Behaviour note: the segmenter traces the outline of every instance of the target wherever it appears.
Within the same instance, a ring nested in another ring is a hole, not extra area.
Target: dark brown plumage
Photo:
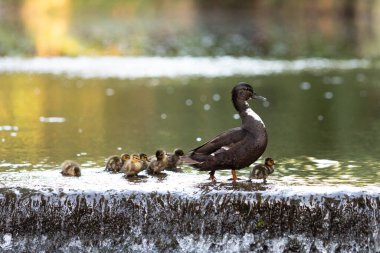
[[[265,98],[258,96],[251,86],[246,83],[239,83],[232,89],[232,101],[234,107],[238,112],[242,121],[241,127],[232,128],[220,134],[213,139],[198,147],[192,150],[188,156],[183,160],[188,164],[200,170],[206,171],[210,171],[210,179],[215,180],[214,174],[216,170],[228,169],[232,169],[232,180],[237,181],[235,170],[243,168],[248,166],[257,160],[265,151],[267,144],[267,134],[265,126],[261,119],[250,107],[247,101],[251,98],[265,100]]]

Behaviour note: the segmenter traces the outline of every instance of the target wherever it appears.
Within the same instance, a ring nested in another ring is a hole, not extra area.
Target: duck
[[[81,176],[81,170],[79,164],[75,162],[70,160],[67,160],[63,162],[60,167],[61,167],[61,174],[64,176],[73,176],[77,177]]]
[[[254,166],[251,172],[249,177],[249,181],[251,181],[251,179],[263,179],[263,183],[266,184],[266,178],[271,174],[274,172],[275,166],[276,165],[273,159],[269,157],[265,159],[265,163],[263,164],[258,164]]]
[[[256,161],[264,152],[267,146],[268,138],[265,124],[258,114],[253,111],[248,102],[251,99],[266,101],[266,98],[260,96],[255,92],[249,83],[241,82],[234,86],[231,93],[232,97],[232,103],[235,109],[238,113],[242,122],[240,127],[236,127],[225,131],[198,147],[191,150],[183,159],[184,163],[189,165],[201,171],[209,171],[210,180],[215,181],[215,170],[231,169],[232,176],[232,180],[235,184],[238,179],[235,171],[247,167]]]
[[[131,158],[125,162],[122,169],[127,177],[130,177],[135,176],[141,171],[143,167],[143,163],[140,159],[140,155],[136,154],[133,154]]]
[[[167,154],[168,160],[168,161],[167,165],[165,169],[177,172],[181,171],[179,167],[178,166],[182,165],[183,161],[182,163],[181,157],[184,156],[184,151],[181,149],[175,149],[173,153],[174,154]]]
[[[140,161],[141,161],[143,166],[142,167],[141,171],[144,170],[146,170],[148,168],[150,160],[149,160],[148,156],[144,153],[140,153],[139,155]]]
[[[131,156],[129,154],[125,153],[121,155],[122,165],[119,171],[121,173],[125,173],[125,166],[124,166],[131,158]]]
[[[168,165],[168,158],[165,151],[163,150],[157,150],[155,156],[149,164],[148,168],[147,169],[148,174],[157,174],[163,171]]]
[[[130,157],[130,155],[125,153],[119,156],[117,155],[113,155],[107,158],[105,167],[105,171],[116,173],[120,172],[125,161],[129,159]]]

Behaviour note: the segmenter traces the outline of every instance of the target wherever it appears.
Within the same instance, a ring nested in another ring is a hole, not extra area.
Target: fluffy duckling
[[[168,163],[166,169],[171,170],[177,171],[179,170],[178,166],[180,166],[183,162],[181,161],[181,157],[184,156],[184,151],[180,149],[175,149],[173,154],[167,154],[168,158]]]
[[[140,153],[139,157],[141,162],[142,162],[143,165],[141,170],[146,170],[148,168],[150,160],[149,160],[147,155],[144,153]]]
[[[164,170],[166,167],[167,169],[168,162],[168,158],[164,150],[157,150],[155,159],[152,159],[152,160],[149,165],[147,170],[149,174],[157,174]]]
[[[144,165],[142,161],[140,159],[140,155],[136,154],[133,154],[131,158],[127,161],[125,163],[123,166],[125,174],[127,177],[136,176],[142,169]]]
[[[114,155],[107,158],[107,159],[105,167],[105,171],[107,171],[115,173],[119,172],[123,164],[123,161],[120,156]]]
[[[265,159],[265,163],[263,164],[259,164],[253,167],[253,168],[250,174],[249,180],[254,179],[263,179],[263,183],[265,184],[266,182],[266,178],[271,174],[274,172],[275,166],[274,168],[275,163],[273,159],[269,157]]]
[[[130,161],[131,157],[130,155],[125,153],[126,154],[123,154],[121,155],[122,165],[119,171],[119,172],[124,173],[125,173],[125,164]]]
[[[81,170],[79,164],[75,162],[70,160],[67,160],[63,162],[60,167],[61,167],[61,174],[64,176],[74,176],[78,177],[81,176]]]

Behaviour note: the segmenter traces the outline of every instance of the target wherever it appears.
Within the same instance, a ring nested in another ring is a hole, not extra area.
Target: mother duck
[[[210,171],[210,179],[215,181],[215,170],[232,169],[232,182],[236,182],[237,178],[235,170],[246,167],[255,162],[265,151],[267,144],[267,134],[264,122],[250,107],[247,101],[251,99],[266,100],[264,97],[258,96],[251,86],[247,83],[239,82],[232,90],[232,101],[235,108],[238,112],[242,121],[241,127],[232,128],[224,132],[202,145],[190,151],[189,155],[184,160],[185,163],[202,171]]]

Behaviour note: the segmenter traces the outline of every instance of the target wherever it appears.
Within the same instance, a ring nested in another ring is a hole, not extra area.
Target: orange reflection
[[[71,0],[56,0],[52,1],[48,0],[25,0],[21,10],[21,14],[24,25],[34,41],[35,45],[36,55],[43,56],[68,54],[70,55],[78,53],[81,49],[79,43],[69,35],[69,30],[71,7]]]

